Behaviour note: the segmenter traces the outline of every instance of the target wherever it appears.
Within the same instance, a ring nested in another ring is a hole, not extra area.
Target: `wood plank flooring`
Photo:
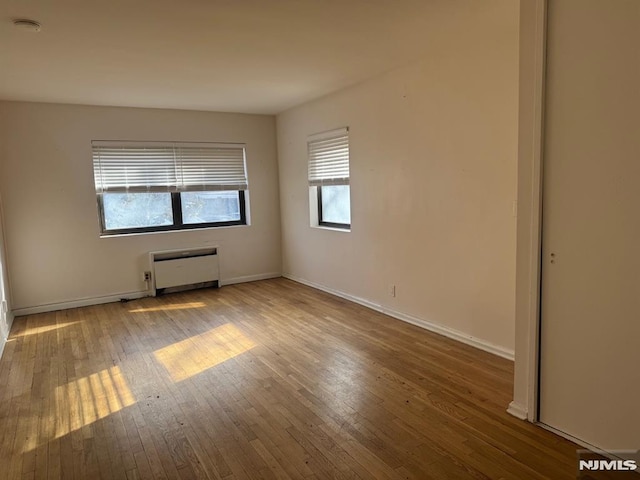
[[[0,364],[0,478],[15,479],[421,479],[576,478],[576,445],[540,428],[509,416],[505,411],[511,398],[513,363],[283,278],[251,283],[17,318]]]

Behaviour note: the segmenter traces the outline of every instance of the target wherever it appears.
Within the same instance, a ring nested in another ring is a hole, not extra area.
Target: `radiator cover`
[[[198,248],[150,252],[149,256],[152,275],[151,295],[155,296],[162,290],[167,288],[195,286],[212,282],[219,282],[218,247],[208,247],[206,248]]]

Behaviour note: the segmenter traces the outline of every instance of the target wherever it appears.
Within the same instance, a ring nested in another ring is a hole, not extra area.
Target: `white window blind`
[[[309,136],[308,141],[309,173],[309,186],[334,185],[349,185],[349,151],[348,128],[343,128]]]
[[[247,179],[245,165],[245,147],[241,144],[129,142],[105,141],[92,141],[94,176],[96,192],[135,192],[190,191],[247,190]]]

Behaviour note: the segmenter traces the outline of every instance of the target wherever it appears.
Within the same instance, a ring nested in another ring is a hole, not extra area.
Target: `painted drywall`
[[[103,298],[138,295],[146,289],[141,273],[148,268],[148,251],[215,245],[220,247],[220,273],[223,283],[279,275],[281,268],[279,203],[275,133],[275,118],[271,116],[168,110],[100,107],[11,102],[1,102],[0,107],[0,187],[4,202],[7,261],[14,310],[17,314],[37,308],[48,309],[84,303],[94,303]],[[192,141],[217,141],[246,143],[247,169],[249,184],[250,226],[100,238],[91,156],[91,143],[93,139]]]
[[[506,0],[443,5],[431,28],[424,32],[424,40],[430,47],[429,55],[410,65],[278,115],[277,120],[282,226],[283,274],[376,305],[389,312],[447,329],[513,354],[514,340],[515,220],[518,93],[518,2]],[[349,233],[310,227],[307,173],[306,139],[309,135],[343,126],[350,127],[350,152],[352,227]],[[390,286],[395,284],[396,296],[390,296]]]

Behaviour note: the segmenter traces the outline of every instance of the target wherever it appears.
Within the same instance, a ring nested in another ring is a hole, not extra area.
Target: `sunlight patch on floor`
[[[198,374],[252,349],[256,344],[232,324],[227,323],[202,334],[189,338],[155,351],[154,356],[165,368],[174,382],[179,382]]]
[[[14,335],[15,338],[28,336],[40,334],[53,331],[73,325],[79,323],[78,321],[68,322],[55,324],[51,325],[36,327],[31,327],[27,328],[22,332]]]
[[[132,405],[136,402],[123,374],[118,366],[112,367],[57,387],[54,392],[55,413],[51,420],[55,423],[55,438],[59,438],[78,429],[93,423],[125,408]]]
[[[173,304],[165,305],[161,305],[154,307],[139,308],[137,309],[129,310],[129,313],[136,313],[151,312],[173,310],[180,310],[198,308],[202,308],[207,305],[203,302],[188,302],[190,303]]]

